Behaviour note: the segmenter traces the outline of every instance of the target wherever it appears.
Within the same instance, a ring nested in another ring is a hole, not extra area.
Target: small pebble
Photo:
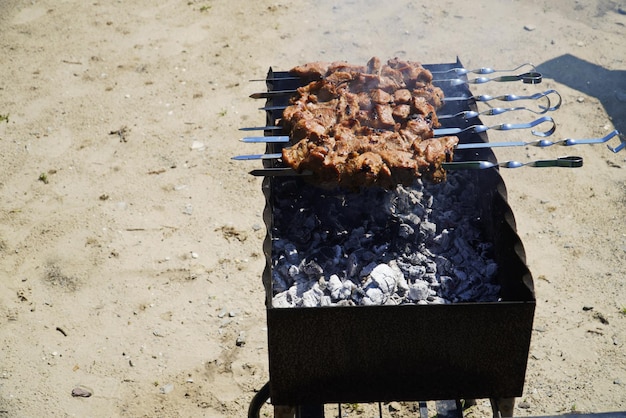
[[[240,331],[239,335],[237,338],[236,342],[236,346],[240,347],[246,344],[245,332],[244,331]]]
[[[191,256],[193,259],[197,259],[199,256],[199,254],[195,252],[191,252]]]
[[[528,25],[524,25],[524,30],[531,32],[529,31],[533,31],[537,28],[533,25],[527,24]]]
[[[77,387],[72,390],[71,395],[74,397],[83,397],[87,398],[92,396],[92,392],[89,390],[83,387]]]
[[[604,315],[599,312],[595,312],[593,316],[593,317],[601,322],[601,323],[606,325],[610,323],[609,322]]]
[[[531,406],[529,402],[524,400],[525,401],[520,402],[518,406],[522,409],[529,409]]]
[[[585,98],[581,96],[580,96],[576,99],[578,103],[583,103],[585,100]]]
[[[401,405],[399,402],[393,401],[389,403],[388,407],[390,412],[397,412],[401,410]]]
[[[205,149],[205,144],[199,141],[193,141],[191,147],[192,150],[197,150],[201,151]]]
[[[163,386],[159,388],[160,393],[165,394],[167,394],[173,391],[174,387],[174,385],[170,383]]]
[[[614,380],[613,383],[617,385],[621,385],[620,386],[624,383],[621,381],[622,380],[618,378]]]

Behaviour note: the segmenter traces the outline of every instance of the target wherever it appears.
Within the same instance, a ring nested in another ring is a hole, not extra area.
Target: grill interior
[[[499,302],[434,305],[368,306],[279,309],[272,307],[272,241],[284,232],[277,229],[275,206],[277,199],[289,199],[303,192],[315,194],[321,192],[298,177],[265,177],[262,188],[266,201],[264,217],[268,233],[263,246],[267,264],[262,277],[266,294],[270,380],[270,396],[274,405],[284,405],[341,402],[367,402],[401,400],[427,400],[508,397],[520,396],[523,390],[535,305],[532,278],[526,265],[523,246],[517,233],[513,214],[507,202],[506,187],[496,168],[484,170],[469,170],[462,173],[466,180],[478,185],[475,204],[485,239],[492,243],[498,268],[496,279],[501,289]],[[293,89],[301,84],[284,72],[276,72],[270,69],[267,76],[268,91]],[[479,160],[497,162],[490,148],[455,151],[455,161]],[[476,109],[475,103],[464,101],[447,102],[441,111],[449,114]],[[446,97],[472,95],[466,84],[454,86],[441,82]],[[478,118],[468,119],[442,120],[443,127],[464,127],[482,123]],[[467,133],[459,134],[460,143],[487,142],[487,134]],[[430,71],[442,71],[463,66],[458,61],[447,64],[424,65]],[[287,105],[289,96],[270,96],[266,106]],[[267,125],[273,125],[280,116],[280,110],[266,111]],[[280,152],[281,144],[267,143],[267,153]],[[264,167],[280,166],[279,160],[263,160]]]

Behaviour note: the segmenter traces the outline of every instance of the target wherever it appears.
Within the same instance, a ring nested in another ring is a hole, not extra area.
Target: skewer
[[[455,119],[457,118],[466,120],[483,116],[488,116],[499,115],[507,112],[525,110],[532,112],[536,114],[542,114],[546,113],[546,110],[540,111],[535,111],[531,109],[524,107],[520,107],[502,108],[496,107],[481,112],[473,111],[464,111],[453,114],[439,115],[436,117],[440,120],[447,119]]]
[[[262,130],[266,131],[273,130],[280,130],[284,129],[280,126],[261,126],[259,127],[249,127],[239,128],[240,131],[255,131]]]
[[[275,81],[296,80],[300,80],[303,78],[296,76],[283,76],[285,77],[281,77],[273,78],[275,77],[270,77],[259,79],[251,79],[248,81],[253,82],[258,82]]]
[[[497,96],[483,95],[448,97],[444,97],[443,102],[454,101],[466,101],[487,102],[495,100],[507,102],[523,100],[537,100],[545,97],[548,101],[548,107],[540,106],[538,107],[546,111],[544,112],[557,110],[561,106],[562,98],[560,94],[555,89],[550,89],[543,92],[530,95],[521,96],[513,94],[509,94]],[[549,98],[550,94],[554,94],[557,96],[558,100],[556,105],[550,106],[551,102]]]
[[[459,76],[465,75],[471,73],[481,75],[491,74],[501,72],[511,72],[516,71],[524,67],[528,66],[532,69],[532,73],[536,71],[536,67],[531,63],[524,63],[515,68],[506,70],[505,69],[499,70],[494,69],[489,67],[483,67],[476,69],[472,70],[468,70],[460,67],[447,70],[443,71],[430,71],[432,75],[441,74],[446,74],[451,72],[455,72]],[[302,77],[294,76],[286,76],[284,77],[274,78],[272,77],[260,79],[252,79],[248,81],[255,82],[275,81],[292,80],[300,80]]]
[[[571,156],[566,156],[555,159],[543,160],[538,160],[526,162],[521,162],[512,160],[499,163],[487,161],[475,161],[457,162],[441,163],[442,167],[446,170],[487,169],[496,167],[507,168],[535,167],[540,168],[553,167],[574,168],[583,167],[583,157]],[[300,173],[290,168],[266,168],[249,171],[252,176],[308,176],[314,174],[308,170]]]
[[[582,139],[572,139],[568,138],[557,141],[552,141],[544,139],[533,141],[499,142],[483,142],[459,144],[455,146],[455,150],[507,147],[533,146],[541,148],[549,147],[554,145],[569,146],[588,144],[598,144],[607,142],[616,136],[620,138],[621,144],[615,147],[607,146],[612,152],[617,153],[626,147],[626,136],[622,134],[619,131],[615,130],[602,138]],[[271,153],[269,154],[260,154],[240,155],[231,158],[234,160],[249,160],[272,159],[278,159],[282,158],[282,154],[278,153]]]
[[[482,125],[474,125],[464,128],[439,128],[433,130],[435,136],[441,136],[454,135],[462,133],[481,133],[491,129],[499,130],[529,129],[544,123],[551,123],[551,128],[545,131],[530,130],[534,136],[545,137],[552,135],[556,129],[556,125],[554,121],[551,117],[544,116],[529,123],[511,124],[507,123],[490,126]],[[241,142],[252,143],[285,143],[290,141],[289,136],[283,135],[279,136],[252,136],[243,138]]]
[[[490,126],[482,125],[475,125],[464,128],[439,128],[433,130],[435,136],[441,136],[454,135],[467,132],[474,133],[481,133],[491,129],[496,130],[502,130],[504,131],[518,129],[529,129],[544,123],[550,123],[552,124],[551,128],[546,131],[531,130],[531,133],[536,136],[545,137],[552,135],[556,129],[556,124],[552,118],[547,116],[545,116],[528,123],[513,124],[507,123]]]
[[[540,114],[556,110],[561,107],[562,97],[556,90],[551,89],[543,92],[530,95],[521,96],[513,94],[509,94],[497,96],[483,95],[448,97],[444,97],[442,102],[459,101],[466,101],[487,102],[495,100],[507,102],[523,100],[538,100],[544,98],[547,100],[547,106],[537,105],[541,111],[534,111],[527,108],[527,110]],[[272,91],[252,94],[250,97],[255,98],[269,98],[281,95],[290,95],[296,93],[296,90],[284,90],[280,91]],[[267,106],[259,108],[259,110],[270,111],[283,110],[289,105],[277,105],[275,106]],[[550,95],[557,95],[557,100],[555,105],[551,105]]]

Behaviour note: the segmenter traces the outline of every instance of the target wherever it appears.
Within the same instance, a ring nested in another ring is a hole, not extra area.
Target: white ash
[[[480,190],[471,180],[450,172],[447,181],[438,185],[424,185],[420,180],[412,187],[399,186],[394,190],[368,189],[358,193],[325,192],[310,187],[295,188],[291,195],[274,200],[274,226],[272,230],[272,277],[273,307],[303,307],[400,304],[430,304],[498,301],[499,287],[494,281],[498,267],[492,256],[492,244],[484,240],[480,225]]]

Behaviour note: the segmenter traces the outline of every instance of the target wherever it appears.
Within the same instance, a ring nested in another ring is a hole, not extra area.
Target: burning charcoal
[[[311,278],[317,278],[323,275],[324,271],[320,265],[316,261],[310,260],[303,260],[300,266],[300,270],[305,274]]]
[[[447,258],[443,256],[439,255],[437,256],[436,256],[434,260],[437,267],[437,271],[439,275],[449,274],[452,270],[454,268],[454,264]]]
[[[303,289],[301,288],[305,285],[303,284],[299,285],[294,285],[289,288],[285,293],[286,293],[287,300],[291,302],[295,305],[298,306],[301,304],[302,300],[301,296],[302,292],[300,291],[299,293],[298,288]]]
[[[315,283],[311,289],[304,292],[302,296],[302,302],[303,306],[308,307],[314,307],[319,306],[321,301],[324,294],[320,288],[318,283]]]
[[[329,280],[327,284],[327,288],[330,293],[332,298],[336,300],[339,299],[346,299],[342,297],[341,298],[342,292],[343,288],[344,290],[343,284],[340,279],[337,275],[332,275]]]
[[[290,284],[288,284],[280,273],[276,270],[275,269],[272,273],[272,285],[275,292],[282,292],[286,290],[290,287]]]
[[[436,296],[429,296],[427,299],[428,303],[433,304],[446,304],[450,303],[450,301],[444,298]]]
[[[456,280],[449,276],[442,276],[438,279],[440,280],[442,294],[454,294],[457,286]]]
[[[486,277],[491,279],[491,278],[495,277],[496,274],[498,270],[498,266],[496,262],[491,262],[486,265],[485,270],[485,275]]]
[[[380,264],[374,268],[370,274],[370,279],[366,282],[366,286],[374,286],[379,288],[383,293],[387,297],[396,290],[396,284],[399,274],[386,264]]]
[[[430,294],[430,289],[427,282],[418,280],[409,285],[408,298],[413,301],[425,301]]]
[[[333,306],[333,303],[331,297],[326,295],[323,295],[320,300],[319,306],[323,307],[332,306]]]
[[[437,265],[435,261],[428,259],[425,262],[426,273],[435,273],[437,270]]]
[[[291,264],[297,264],[299,261],[298,256],[298,252],[296,246],[293,244],[289,242],[285,244],[284,252],[287,259]]]
[[[426,272],[426,268],[425,267],[420,265],[416,266],[408,264],[402,264],[402,269],[405,275],[406,276],[412,281],[418,280],[424,277],[424,276]]]
[[[409,287],[406,279],[396,260],[391,260],[388,264],[395,274],[396,280],[396,293],[402,296],[408,291]]]
[[[328,283],[328,289],[333,300],[345,300],[350,298],[356,286],[354,283],[349,280],[345,280],[342,282],[340,278],[336,275],[332,275]]]
[[[310,188],[289,188],[283,191],[287,195],[276,199],[274,208],[272,289],[275,296],[274,307],[345,305],[350,304],[445,303],[453,301],[494,301],[498,299],[498,286],[492,282],[498,267],[491,257],[493,253],[492,243],[482,241],[479,220],[482,215],[479,208],[474,207],[476,187],[471,181],[449,172],[449,182],[425,186],[418,180],[413,187],[400,186],[393,190],[380,190],[372,188],[355,193],[324,191],[324,195]]]
[[[450,232],[449,230],[444,228],[433,240],[433,242],[439,245],[442,251],[446,251],[450,248],[451,240]]]
[[[310,242],[312,233],[316,227],[315,222],[315,218],[310,216],[309,212],[303,209],[298,211],[291,224],[289,228],[290,231],[289,236],[293,238],[296,242],[304,244]]]
[[[371,262],[364,266],[361,271],[361,277],[368,277],[375,268],[377,267],[378,263],[374,262]]]
[[[367,290],[365,296],[362,300],[362,305],[383,305],[386,301],[388,297],[380,288],[372,287]]]
[[[346,267],[346,271],[347,277],[352,278],[357,277],[361,269],[361,267],[359,259],[357,252],[352,252],[354,253],[350,254],[347,260]]]
[[[408,224],[404,223],[400,225],[399,232],[399,236],[403,238],[407,239],[412,236],[415,233],[414,229]]]
[[[434,223],[427,221],[423,221],[419,226],[421,235],[423,236],[422,241],[426,240],[428,238],[432,238],[435,236],[436,232],[436,226]]]
[[[282,292],[275,295],[274,296],[272,302],[273,307],[278,308],[290,308],[295,306],[295,305],[288,297],[287,293],[286,292]]]

